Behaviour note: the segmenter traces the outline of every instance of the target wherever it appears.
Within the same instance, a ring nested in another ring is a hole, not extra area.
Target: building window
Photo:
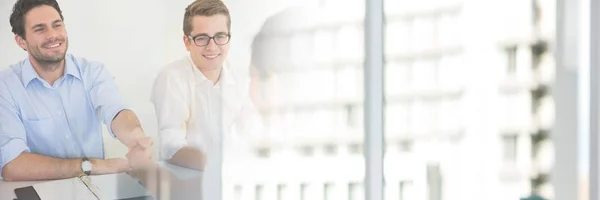
[[[356,127],[357,123],[356,121],[357,121],[355,117],[356,113],[355,112],[356,108],[352,105],[351,104],[347,104],[345,105],[346,115],[346,123],[348,127]]]
[[[309,145],[305,145],[305,146],[300,147],[301,155],[305,156],[310,157],[314,155],[314,147],[313,147]]]
[[[400,148],[400,152],[404,153],[408,153],[412,151],[413,147],[413,145],[414,141],[409,139],[405,139],[407,140],[402,140],[399,145]]]
[[[411,89],[432,89],[436,86],[437,76],[437,71],[438,59],[422,59],[420,60],[414,60],[411,70],[412,86],[415,87]]]
[[[354,143],[356,144],[351,144],[349,148],[349,153],[353,155],[362,154],[363,150],[363,146],[362,144],[358,144]]]
[[[286,194],[287,188],[287,187],[288,186],[281,184],[277,186],[277,199],[279,200],[288,199]],[[287,198],[284,198],[285,197]]]
[[[268,158],[270,155],[270,151],[268,147],[262,147],[257,149],[257,154],[259,158]]]
[[[435,164],[433,165],[428,165],[427,167],[427,171],[428,193],[428,199],[431,200],[441,200],[442,198],[442,179],[439,164]]]
[[[313,57],[315,61],[320,62],[331,62],[333,57],[334,49],[334,34],[329,30],[320,30],[315,33],[315,34],[313,38]]]
[[[255,200],[263,200],[265,196],[264,191],[264,186],[262,185],[256,185],[255,190]]]
[[[503,157],[504,161],[511,162],[512,162],[516,161],[517,155],[517,135],[506,135],[502,137],[503,149]]]
[[[384,46],[386,55],[395,56],[409,53],[411,50],[411,41],[412,21],[404,20],[398,20],[394,21],[391,21],[387,23],[385,27]]]
[[[332,183],[327,183],[325,184],[324,193],[324,200],[338,200],[339,198],[340,197],[336,196],[336,185]]]
[[[435,38],[436,33],[435,20],[431,17],[417,17],[413,22],[413,33],[411,40],[413,46],[417,52],[420,52],[433,49],[434,47],[436,36]]]
[[[237,184],[234,188],[234,199],[237,200],[242,200],[242,195],[243,189],[242,191],[242,186],[238,185]]]
[[[409,91],[411,87],[411,62],[401,61],[396,62],[394,61],[389,61],[385,64],[384,79],[385,95],[391,97],[400,95],[404,92]]]
[[[453,14],[449,14],[445,13],[440,15],[437,21],[437,30],[438,30],[437,34],[439,46],[443,48],[452,48],[457,46],[460,42],[460,29],[457,16]]]
[[[364,193],[364,187],[362,183],[350,183],[349,186],[349,200],[362,200],[365,198]]]
[[[411,195],[413,184],[411,181],[400,181],[399,186],[399,199],[402,200],[410,200],[416,198],[412,196]]]
[[[358,27],[353,25],[351,26],[346,26],[339,29],[336,34],[336,48],[335,50],[336,54],[336,58],[341,59],[354,59],[362,57],[363,51],[363,39],[364,41],[362,30]]]
[[[516,46],[513,46],[506,48],[507,62],[507,73],[510,74],[514,74],[516,73],[517,57],[517,48]]]
[[[335,156],[337,153],[337,145],[333,144],[327,144],[326,146],[325,144],[324,150],[325,148],[325,153],[328,155]]]

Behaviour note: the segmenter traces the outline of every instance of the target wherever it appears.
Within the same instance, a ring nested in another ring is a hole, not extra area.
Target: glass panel
[[[363,24],[365,4],[363,0],[324,0],[310,7],[285,6],[261,11],[260,17],[240,14],[249,12],[239,8],[236,13],[244,18],[247,26],[256,23],[256,27],[246,29],[236,28],[236,37],[232,37],[231,48],[235,49],[234,40],[236,45],[251,44],[255,47],[249,53],[251,58],[263,58],[250,60],[250,93],[262,125],[262,134],[255,136],[239,135],[238,139],[248,146],[249,151],[254,152],[251,157],[244,157],[244,164],[234,157],[242,157],[231,152],[223,163],[224,174],[235,174],[240,176],[227,176],[223,185],[249,184],[262,185],[258,193],[251,196],[269,199],[316,200],[332,199],[337,200],[364,199],[363,185],[364,171],[363,137],[364,133],[363,119],[364,79],[364,37]],[[242,65],[242,61],[231,60]]]
[[[556,44],[549,32],[555,30],[547,25],[556,22],[545,18],[555,16],[553,3],[545,0],[496,2],[490,1],[485,3],[460,0],[437,0],[411,1],[385,0],[384,50],[385,72],[384,82],[385,100],[384,139],[386,147],[384,158],[385,195],[387,199],[432,200],[520,199],[536,193],[552,200],[551,194],[547,192],[552,185],[548,178],[553,161],[547,154],[553,150],[552,140],[548,139],[554,125],[554,104],[550,92],[554,83],[554,52],[549,47]],[[546,13],[536,17],[531,13]],[[535,9],[536,1],[541,5]]]

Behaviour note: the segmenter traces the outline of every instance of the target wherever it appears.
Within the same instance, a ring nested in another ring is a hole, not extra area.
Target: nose
[[[58,31],[51,28],[46,31],[46,39],[49,41],[54,41],[58,40],[59,36],[59,32]]]
[[[215,42],[214,38],[210,39],[208,43],[205,47],[206,50],[216,50],[217,46],[218,46]]]
[[[56,37],[57,33],[57,31],[52,28],[48,28],[46,32],[46,37],[49,39],[55,37]]]

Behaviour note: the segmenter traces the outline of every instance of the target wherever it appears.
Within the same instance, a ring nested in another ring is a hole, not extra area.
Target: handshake
[[[126,172],[137,172],[151,170],[157,166],[152,157],[153,153],[152,148],[153,144],[153,140],[148,137],[142,137],[135,140],[132,144],[128,146],[128,152],[126,155],[127,159],[121,158],[115,158],[103,160],[104,159],[90,159],[93,165],[92,170],[92,174],[106,174]]]
[[[129,165],[130,169],[135,171],[140,170],[144,170],[151,167],[155,165],[154,161],[152,157],[153,153],[152,149],[153,141],[150,137],[143,137],[136,140],[136,141],[133,145],[129,146],[129,150],[126,155]]]

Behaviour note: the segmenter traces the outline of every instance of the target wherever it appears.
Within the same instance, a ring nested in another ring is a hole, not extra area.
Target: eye
[[[206,36],[199,36],[201,37],[197,37],[196,40],[199,41],[206,41],[210,38]]]

